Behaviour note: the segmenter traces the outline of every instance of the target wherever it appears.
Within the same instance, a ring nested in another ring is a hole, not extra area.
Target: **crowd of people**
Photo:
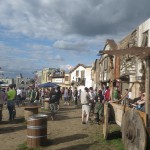
[[[98,123],[103,120],[103,105],[105,102],[109,102],[110,100],[115,101],[121,99],[121,104],[124,104],[128,102],[128,105],[138,110],[145,111],[145,93],[139,92],[139,97],[136,98],[132,100],[131,97],[131,92],[127,89],[125,89],[124,96],[121,95],[118,89],[118,87],[114,87],[112,93],[112,98],[110,91],[111,93],[109,86],[105,86],[105,85],[100,89],[93,89],[92,87],[88,88],[87,87],[82,91],[76,87],[69,87],[62,88],[58,87],[52,88],[37,88],[31,87],[27,89],[22,88],[18,88],[17,89],[15,85],[10,85],[8,89],[0,89],[0,109],[2,112],[3,105],[7,104],[7,106],[9,114],[9,120],[14,120],[14,119],[16,115],[16,111],[15,106],[21,107],[19,106],[23,105],[26,101],[29,103],[39,103],[43,106],[44,100],[48,100],[50,105],[49,105],[51,117],[52,121],[53,119],[54,121],[56,112],[58,111],[60,106],[59,107],[60,100],[64,100],[64,105],[68,106],[71,104],[69,103],[74,103],[75,109],[80,102],[82,106],[82,123],[85,124],[89,122],[90,114],[94,114],[96,123]],[[2,115],[0,115],[0,120],[2,120]]]
[[[86,86],[83,92],[81,92],[82,116],[82,123],[85,124],[89,122],[90,114],[92,113],[94,114],[96,123],[100,124],[100,121],[103,121],[103,117],[104,103],[108,103],[110,101],[116,101],[123,105],[126,104],[127,106],[144,112],[145,110],[145,93],[143,93],[140,91],[139,90],[139,95],[137,98],[131,99],[131,92],[129,89],[125,89],[124,94],[123,92],[121,96],[121,93],[118,88],[119,87],[114,87],[112,93],[112,98],[111,96],[111,92],[109,86],[107,86],[103,85],[102,89],[99,89],[98,91],[97,87],[94,91],[92,87],[88,88]]]
[[[27,103],[33,103],[42,104],[40,105],[44,106],[44,100],[48,100],[49,102],[49,108],[51,116],[51,119],[54,120],[54,117],[56,113],[59,109],[59,106],[60,100],[64,99],[64,105],[69,105],[69,103],[74,102],[74,105],[77,106],[79,101],[80,101],[80,90],[78,91],[76,87],[72,91],[71,87],[60,88],[59,86],[54,88],[46,88],[30,87],[26,89],[22,88],[16,88],[16,86],[14,85],[8,85],[10,86],[6,89],[0,89],[0,109],[2,113],[2,111],[3,105],[7,105],[8,110],[9,114],[9,119],[10,121],[15,119],[16,113],[16,107],[24,106]],[[2,120],[2,114],[0,117],[0,120]]]

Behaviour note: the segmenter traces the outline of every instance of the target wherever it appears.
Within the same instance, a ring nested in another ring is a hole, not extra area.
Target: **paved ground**
[[[93,124],[93,123],[86,125],[81,124],[81,106],[78,106],[78,108],[74,108],[73,104],[69,106],[64,106],[61,103],[61,107],[59,111],[56,116],[56,120],[53,121],[49,119],[48,122],[48,145],[45,147],[40,149],[49,150],[49,149],[54,150],[91,150],[96,150],[101,149],[105,150],[109,149],[116,150],[115,146],[111,146],[111,147],[106,143],[102,143],[100,142],[100,138],[102,138],[102,125]],[[13,150],[17,149],[18,145],[22,144],[26,142],[26,123],[24,120],[24,112],[23,108],[19,107],[21,108],[17,108],[17,115],[16,119],[12,122],[7,121],[8,119],[8,112],[6,108],[4,108],[3,115],[3,120],[0,124],[0,149],[3,150]]]

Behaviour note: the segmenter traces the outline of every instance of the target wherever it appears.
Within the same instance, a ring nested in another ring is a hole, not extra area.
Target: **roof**
[[[84,67],[85,68],[90,68],[92,66],[86,66],[82,64],[78,64],[77,66],[72,69],[69,73],[71,73],[75,70],[80,66]]]
[[[105,50],[106,46],[109,45],[112,50],[117,49],[118,46],[117,46],[116,42],[112,39],[107,39],[103,50]]]
[[[119,42],[119,48],[124,49],[125,48],[129,48],[129,44],[134,44],[132,45],[136,46],[136,44],[135,40],[137,35],[136,36],[137,32],[136,34],[137,29],[136,29],[131,32]]]
[[[144,47],[146,48],[142,47],[130,47],[132,48],[122,49],[114,50],[102,51],[102,54],[115,55],[117,56],[128,55],[126,54],[136,56],[141,58],[145,58],[149,56],[150,56],[150,47]]]
[[[113,50],[117,49],[117,45],[115,41],[111,39],[107,39],[107,44],[110,45],[111,49]]]

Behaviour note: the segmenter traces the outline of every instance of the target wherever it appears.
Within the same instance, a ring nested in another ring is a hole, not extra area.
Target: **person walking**
[[[88,92],[88,88],[86,86],[84,90],[84,91],[81,92],[81,97],[82,111],[82,124],[87,124],[89,120],[90,108],[90,104],[89,106],[90,100],[90,96]]]
[[[36,88],[35,95],[35,101],[33,102],[38,103],[39,103],[40,95],[39,90],[40,89]]]
[[[103,118],[102,120],[103,116],[103,112],[104,108],[103,104],[104,100],[101,101],[101,99],[98,95],[98,101],[96,102],[94,112],[95,116],[95,120],[98,125],[100,123],[100,119],[102,122]]]
[[[81,89],[79,89],[78,92],[78,99],[77,97],[79,103],[80,101],[81,103]]]
[[[90,97],[90,103],[91,109],[91,113],[94,113],[95,102],[96,94],[94,92],[92,87],[88,88],[90,89],[89,93]]]
[[[57,99],[57,95],[55,91],[55,88],[52,88],[50,92],[50,100],[49,98],[50,104],[50,108],[51,118],[53,121],[55,116],[57,109],[56,111]]]
[[[21,105],[22,103],[22,91],[19,87],[17,90],[16,100],[17,98],[17,103],[16,103],[19,108],[20,103]]]
[[[104,94],[104,98],[105,102],[109,102],[111,100],[110,95],[110,90],[108,85],[106,88],[106,90]]]
[[[59,106],[60,100],[62,96],[62,94],[60,90],[60,87],[58,86],[55,91],[56,93],[56,99],[57,103],[56,101],[57,106],[57,110],[59,110],[60,107]]]
[[[13,85],[9,85],[9,89],[7,93],[7,106],[9,113],[9,119],[10,121],[14,119],[13,115],[13,111],[15,107],[15,102],[16,92],[14,88],[13,89]]]
[[[74,97],[75,107],[77,107],[78,99],[78,93],[77,88],[76,86],[73,93]]]
[[[30,101],[32,104],[35,100],[36,93],[33,87],[30,94]]]
[[[113,95],[113,99],[114,101],[119,99],[119,97],[118,88],[116,87],[114,87],[113,93],[112,97]]]
[[[70,102],[72,99],[72,92],[71,87],[69,87],[68,92],[68,101]]]
[[[68,98],[68,88],[66,87],[64,91],[64,105],[69,105]]]
[[[3,114],[2,116],[3,105],[5,104],[6,100],[6,96],[5,92],[1,90],[1,86],[0,89],[0,121],[2,121],[2,118]]]

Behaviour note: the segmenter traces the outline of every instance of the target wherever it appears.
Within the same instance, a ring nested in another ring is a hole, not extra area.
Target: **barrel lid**
[[[28,108],[29,106],[29,108],[34,107],[32,108],[37,107],[41,107],[41,104],[39,103],[25,103],[27,104],[23,104],[22,107]]]
[[[41,113],[33,115],[28,118],[28,121],[33,120],[35,120],[44,119],[48,117],[48,115],[43,113]]]

